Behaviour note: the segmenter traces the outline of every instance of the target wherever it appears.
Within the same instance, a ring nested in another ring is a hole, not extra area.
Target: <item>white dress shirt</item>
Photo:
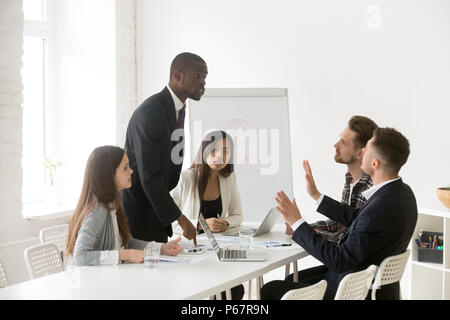
[[[373,186],[367,190],[362,192],[361,194],[368,200],[374,194],[382,187],[389,183],[393,182],[400,179],[402,177],[397,177],[399,178],[392,179],[379,184]],[[292,224],[291,228],[295,233],[295,231],[302,223],[307,222],[302,218],[298,219],[294,224]],[[322,193],[316,203],[318,207],[322,201],[324,197],[324,196]]]
[[[171,95],[174,102],[175,107],[176,111],[176,119],[178,122],[178,114],[181,109],[182,109],[185,104],[179,99],[170,87],[170,85],[167,85],[167,87]]]
[[[369,189],[361,193],[367,200],[375,194],[379,189],[387,184],[395,181],[401,179],[401,177],[397,177],[399,178],[392,179],[379,184],[373,186]]]
[[[350,184],[349,196],[348,197],[348,203],[347,203],[350,207],[351,202],[353,189],[355,185],[359,182],[360,179],[358,179],[358,180]]]

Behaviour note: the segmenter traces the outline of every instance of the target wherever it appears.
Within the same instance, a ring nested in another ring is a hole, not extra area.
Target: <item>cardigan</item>
[[[78,265],[76,266],[98,265],[100,264],[102,252],[113,250],[115,246],[115,236],[113,222],[110,212],[103,205],[98,205],[92,209],[83,222],[81,227],[78,232],[76,242],[75,242],[73,254],[69,257],[68,266]],[[148,242],[131,238],[130,242],[123,247],[126,249],[138,249],[143,250],[148,243]]]
[[[200,200],[198,188],[196,184],[196,171],[193,169],[189,169],[182,171],[178,185],[170,193],[181,212],[191,221],[194,226],[197,226],[199,213],[200,213]],[[222,211],[220,218],[228,222],[230,228],[239,226],[242,222],[243,218],[240,195],[238,190],[235,173],[233,172],[227,177],[219,175],[219,179],[220,193],[222,201]],[[176,220],[172,225],[174,232],[182,235],[183,231]]]

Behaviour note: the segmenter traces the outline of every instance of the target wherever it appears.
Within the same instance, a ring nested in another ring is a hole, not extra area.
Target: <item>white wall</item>
[[[344,182],[345,167],[334,162],[334,143],[352,115],[358,114],[371,117],[380,126],[396,127],[410,140],[412,154],[400,174],[413,189],[420,206],[441,205],[436,196],[436,187],[450,185],[450,143],[448,131],[450,116],[450,0],[340,0],[301,1],[297,0],[230,0],[226,1],[138,0],[137,48],[138,102],[159,91],[168,83],[169,67],[174,55],[184,51],[195,52],[205,59],[208,65],[207,87],[287,87],[289,93],[294,195],[306,220],[311,222],[323,217],[315,212],[315,205],[306,192],[301,160],[309,158],[319,190],[339,200]],[[407,270],[402,282],[403,297],[408,298],[409,284]],[[318,264],[316,259],[301,261],[300,269]],[[267,280],[282,278],[281,274],[269,276]]]
[[[193,51],[204,57],[209,66],[208,87],[285,87],[289,89],[292,143],[294,193],[307,220],[315,220],[314,206],[306,194],[300,160],[310,159],[320,190],[334,197],[339,197],[343,183],[344,167],[334,163],[332,146],[351,115],[362,114],[372,117],[380,126],[395,126],[411,140],[412,154],[401,175],[413,188],[420,203],[435,202],[435,187],[449,184],[448,167],[450,148],[445,129],[450,115],[450,2],[445,0],[349,1],[270,1],[266,0],[226,1],[138,0],[137,20],[141,22],[138,31],[138,83],[135,82],[134,35],[134,1],[116,0],[116,19],[129,31],[117,32],[116,85],[124,91],[115,93],[118,110],[110,109],[117,116],[117,141],[121,146],[129,116],[142,99],[162,89],[168,81],[168,70],[172,58],[181,51]],[[21,150],[22,99],[20,77],[23,16],[20,0],[1,0],[0,12],[0,177],[0,255],[5,263],[11,283],[27,280],[22,250],[36,242],[40,228],[67,222],[63,219],[42,222],[24,220],[21,216],[20,192],[22,177],[20,164]],[[136,85],[139,90],[136,104],[134,96]],[[373,13],[380,9],[380,20]]]
[[[116,144],[123,148],[125,140],[127,125],[132,113],[136,107],[137,102],[136,71],[136,0],[116,0],[116,107]]]
[[[319,190],[339,199],[344,181],[345,167],[334,162],[334,143],[352,115],[357,114],[369,116],[381,126],[397,127],[410,140],[412,153],[401,173],[405,182],[411,185],[421,206],[436,201],[435,188],[450,183],[449,169],[450,147],[447,129],[450,115],[450,2],[445,0],[418,0],[372,1],[350,0],[290,1],[286,0],[216,1],[200,0],[193,2],[178,0],[151,1],[141,0],[138,19],[142,20],[138,28],[138,82],[138,102],[162,89],[167,82],[170,63],[175,55],[183,51],[191,51],[203,57],[208,65],[207,87],[285,87],[289,89],[294,193],[307,220],[315,220],[314,205],[306,193],[301,159],[309,159]]]

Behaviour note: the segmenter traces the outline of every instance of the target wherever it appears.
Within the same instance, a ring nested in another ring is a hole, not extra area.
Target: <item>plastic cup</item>
[[[161,243],[151,242],[144,249],[144,266],[152,269],[158,268],[160,257]]]
[[[249,249],[252,247],[253,241],[253,230],[251,229],[243,229],[239,231],[240,247],[244,249]]]

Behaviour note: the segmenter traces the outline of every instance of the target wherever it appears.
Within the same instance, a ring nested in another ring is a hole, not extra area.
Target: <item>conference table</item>
[[[0,289],[0,300],[13,299],[22,299],[89,300],[94,299],[107,300],[111,299],[124,300],[171,300],[194,299],[207,299],[215,295],[220,296],[220,292],[226,291],[229,299],[230,288],[246,282],[253,279],[257,279],[257,287],[262,276],[270,271],[290,264],[309,255],[305,250],[293,242],[291,237],[284,234],[285,224],[276,224],[271,232],[253,238],[254,247],[250,250],[259,250],[267,253],[267,259],[263,262],[220,262],[215,252],[207,249],[202,255],[195,256],[194,260],[203,258],[200,262],[194,264],[188,263],[180,263],[160,262],[159,268],[151,269],[142,264],[126,263],[114,265],[72,267],[62,272],[27,281]],[[263,248],[255,247],[266,241],[278,241],[284,243],[292,243],[292,246]],[[236,237],[230,241],[226,242],[218,235],[219,246],[223,247],[227,245],[231,248],[240,247]],[[204,235],[198,237],[198,244],[209,245],[208,239]],[[255,224],[246,222],[245,225],[251,226]]]

